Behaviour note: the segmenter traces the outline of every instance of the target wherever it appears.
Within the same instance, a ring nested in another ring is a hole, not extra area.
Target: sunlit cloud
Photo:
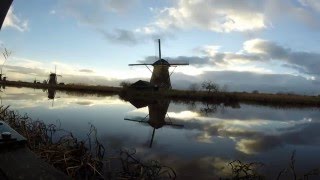
[[[195,0],[187,1],[179,0],[171,7],[167,7],[159,11],[158,19],[155,24],[159,27],[164,29],[177,28],[197,28],[214,31],[220,32],[245,31],[252,31],[266,28],[267,27],[263,13],[259,12],[259,6],[252,1],[243,2],[231,1],[224,1],[224,2],[213,0],[209,1],[201,0]]]
[[[5,28],[9,28],[10,27],[15,29],[21,32],[23,32],[29,30],[29,25],[28,20],[23,20],[14,13],[14,9],[13,6],[11,6],[3,23],[3,27]]]

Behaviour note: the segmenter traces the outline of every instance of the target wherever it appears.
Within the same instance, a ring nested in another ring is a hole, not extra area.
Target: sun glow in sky
[[[162,54],[168,61],[186,61],[190,63],[189,67],[178,67],[172,77],[173,88],[187,88],[192,83],[209,80],[228,85],[231,90],[239,90],[284,91],[317,94],[320,87],[320,3],[316,0],[246,0],[242,1],[234,0],[120,0],[27,0],[14,0],[5,20],[4,25],[0,33],[1,48],[10,49],[13,53],[5,65],[4,71],[10,80],[23,80],[32,81],[36,78],[40,80],[46,79],[49,72],[57,65],[57,73],[63,76],[61,81],[77,83],[115,85],[124,80],[148,79],[151,74],[146,67],[128,67],[128,63],[150,62],[157,53],[156,38],[162,38]]]

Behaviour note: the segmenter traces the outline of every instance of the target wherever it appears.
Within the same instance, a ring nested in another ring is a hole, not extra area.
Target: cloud
[[[170,62],[189,62],[191,66],[200,67],[211,67],[213,71],[213,67],[218,70],[241,70],[241,66],[248,71],[253,71],[256,69],[260,72],[272,72],[272,67],[267,64],[273,61],[280,63],[282,67],[291,68],[289,69],[296,70],[302,74],[309,75],[313,75],[320,76],[320,53],[314,52],[295,51],[289,48],[281,46],[275,42],[262,39],[251,39],[243,43],[243,47],[237,52],[219,52],[217,46],[205,46],[196,48],[197,51],[201,53],[201,55],[195,56],[187,56],[167,57],[163,57]],[[140,60],[137,62],[144,63],[153,63],[157,58],[153,56],[147,56],[144,60]],[[264,69],[259,68],[256,63],[260,63],[260,67],[262,64]]]
[[[105,5],[107,8],[108,9],[112,11],[119,12],[126,12],[134,8],[135,8],[135,7],[139,2],[139,0],[133,0],[129,1],[125,0],[108,0],[110,1],[105,1]]]
[[[67,1],[62,0],[58,1],[58,9],[61,9],[61,13],[69,15],[76,19],[79,23],[88,25],[93,26],[101,26],[107,19],[108,12],[109,13],[117,13],[115,14],[124,13],[129,11],[132,9],[134,9],[139,2],[139,0],[126,1],[124,0],[98,0],[93,3],[92,1],[88,0],[71,0]]]
[[[68,1],[59,1],[58,4],[61,10],[60,14],[65,14],[72,17],[76,19],[79,24],[87,26],[91,28],[95,31],[99,33],[107,40],[111,42],[120,44],[129,45],[133,45],[157,38],[164,38],[169,33],[164,33],[154,30],[153,27],[148,27],[132,29],[118,28],[106,28],[109,22],[107,17],[114,16],[117,18],[117,16],[130,12],[133,9],[139,4],[140,0],[134,0],[130,1],[122,0],[99,0],[94,3],[90,1],[86,0],[72,0]]]
[[[140,41],[136,34],[132,31],[127,30],[123,29],[116,29],[111,33],[105,30],[101,29],[98,31],[101,32],[107,40],[118,43],[123,43],[129,45],[135,44],[139,42]]]
[[[191,0],[187,1],[183,0],[178,0],[173,7],[164,8],[159,12],[158,17],[159,17],[155,23],[158,27],[166,29],[179,28],[177,29],[194,28],[198,28],[207,30],[220,32],[245,31],[252,31],[266,28],[266,22],[264,14],[261,11],[261,1],[252,1],[254,0],[243,1],[225,0],[227,1],[209,0],[211,1],[203,0]]]
[[[273,42],[265,40],[258,39],[254,39],[244,43],[244,49],[247,53],[251,55],[255,55],[256,57],[260,57],[259,59],[272,60],[277,60],[282,62],[292,67],[294,66],[302,73],[309,74],[313,74],[320,75],[320,53],[310,52],[298,51],[294,51],[288,48],[283,47]],[[259,60],[257,59],[251,59],[253,60]]]
[[[300,2],[296,2],[292,0],[285,1],[271,0],[249,0],[245,1],[229,0],[222,1],[216,0],[176,0],[178,1],[173,1],[171,6],[160,9],[152,9],[152,12],[155,13],[155,21],[152,25],[166,30],[189,29],[200,29],[210,31],[227,33],[232,32],[254,32],[273,27],[283,20],[292,20],[295,22],[301,22],[311,27],[319,28],[320,26],[319,20],[320,4],[317,0],[297,0]]]
[[[311,8],[317,11],[320,11],[320,2],[317,0],[299,0],[299,2],[303,5]]]
[[[320,53],[315,52],[297,51],[291,49],[280,45],[274,42],[266,40],[260,39],[253,39],[247,41],[243,43],[243,48],[236,53],[224,52],[211,52],[206,50],[206,47],[203,47],[203,52],[206,57],[210,59],[211,64],[225,65],[226,66],[232,62],[232,65],[239,64],[248,64],[256,62],[264,62],[277,61],[282,64],[282,66],[294,69],[299,71],[300,73],[308,75],[320,75]]]
[[[202,57],[194,56],[178,56],[176,57],[164,57],[162,58],[166,60],[170,63],[190,63],[188,64],[196,66],[203,65],[208,65],[210,60],[210,58],[206,56]],[[158,57],[154,56],[147,56],[142,60],[138,60],[139,63],[144,63],[151,64],[158,60]]]
[[[94,71],[90,69],[80,69],[79,72],[90,73],[94,73]]]
[[[21,32],[23,32],[29,30],[29,27],[28,20],[23,20],[18,17],[14,12],[13,6],[11,6],[4,21],[3,26],[4,28],[8,28],[10,27],[15,29]]]
[[[200,75],[194,76],[187,75],[183,73],[183,69],[179,73],[175,73],[171,76],[171,80],[173,88],[182,89],[188,89],[191,83],[200,83],[206,80],[210,80],[215,82],[222,86],[224,85],[228,86],[229,91],[246,91],[250,92],[254,90],[258,90],[261,92],[270,92],[274,93],[281,92],[294,92],[302,94],[311,94],[316,95],[320,93],[316,90],[320,88],[320,84],[316,84],[314,80],[309,80],[302,76],[296,76],[288,74],[266,74],[244,71],[206,71],[201,73]]]
[[[4,67],[6,70],[7,74],[11,73],[12,72],[25,75],[36,76],[42,76],[40,77],[48,76],[48,73],[43,69],[38,68],[34,68],[18,66],[9,65],[5,65]]]

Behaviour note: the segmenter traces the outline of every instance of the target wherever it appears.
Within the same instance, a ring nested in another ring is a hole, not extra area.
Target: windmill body
[[[150,82],[151,84],[164,89],[167,89],[171,88],[171,85],[169,71],[170,64],[165,60],[163,59],[161,59],[157,61],[153,64],[153,70]]]
[[[49,76],[48,83],[50,85],[57,85],[58,83],[57,78],[58,76],[62,77],[62,76],[57,74],[56,71],[56,65],[55,67],[55,72],[53,73],[51,72]]]
[[[57,77],[56,73],[50,73],[49,77],[49,81],[48,81],[50,85],[56,85],[57,83]]]
[[[153,67],[152,75],[149,83],[155,87],[162,89],[171,89],[171,86],[170,75],[173,73],[169,74],[169,68],[173,66],[175,67],[181,65],[190,65],[187,63],[170,63],[167,61],[161,58],[161,48],[160,39],[158,40],[159,46],[159,60],[151,64],[144,63],[140,64],[129,64],[129,66],[134,66],[143,65],[148,67],[148,65],[154,66]]]

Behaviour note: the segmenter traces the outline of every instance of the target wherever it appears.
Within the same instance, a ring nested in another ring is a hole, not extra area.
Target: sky
[[[180,66],[175,69],[170,67],[173,88],[188,89],[191,84],[209,80],[217,83],[231,91],[247,91],[258,90],[262,92],[290,92],[319,95],[320,82],[320,1],[315,0],[174,0],[41,0],[14,0],[6,18],[0,33],[1,51],[6,48],[12,52],[8,60],[4,62],[2,56],[3,71],[9,80],[42,81],[57,67],[57,73],[62,75],[61,81],[69,83],[95,84],[117,86],[124,80],[133,82],[138,79],[148,80],[152,73],[144,66],[128,67],[130,63],[154,62],[158,58],[156,39],[161,38],[162,57],[170,62],[189,62],[190,66]]]

